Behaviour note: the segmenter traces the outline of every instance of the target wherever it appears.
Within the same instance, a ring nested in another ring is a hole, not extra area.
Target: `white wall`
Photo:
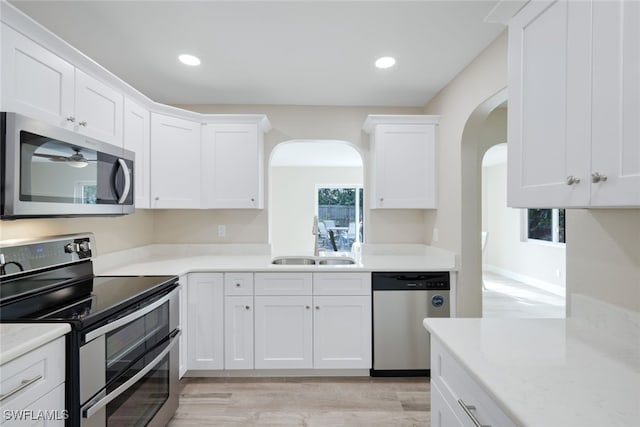
[[[272,253],[276,255],[284,255],[313,254],[313,247],[314,237],[311,233],[316,204],[316,185],[363,185],[363,173],[362,168],[354,167],[272,167],[270,175],[271,181],[270,216]]]
[[[573,209],[567,211],[566,223],[567,237],[567,299],[568,315],[571,315],[570,306],[572,296],[578,294],[587,296],[605,302],[640,312],[640,209],[595,209],[589,210]]]
[[[480,230],[481,226],[481,204],[480,171],[484,140],[481,130],[489,113],[505,100],[493,99],[503,92],[507,84],[507,39],[505,31],[463,70],[435,97],[425,106],[424,113],[441,115],[439,130],[439,208],[436,213],[425,212],[425,223],[438,228],[439,241],[432,241],[430,230],[427,230],[427,241],[460,254],[461,270],[458,277],[457,310],[461,317],[478,317],[482,315]],[[496,101],[485,113],[473,115],[484,103]],[[463,178],[465,183],[467,189],[463,188]]]
[[[507,173],[507,164],[502,164],[483,168],[483,230],[489,232],[483,258],[484,267],[489,270],[517,276],[524,276],[521,280],[531,283],[549,284],[554,286],[556,291],[564,293],[566,272],[565,249],[564,245],[558,245],[521,241],[522,209],[507,208],[506,203]]]

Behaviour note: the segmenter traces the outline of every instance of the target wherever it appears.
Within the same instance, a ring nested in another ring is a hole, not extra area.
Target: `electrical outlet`
[[[218,237],[226,237],[226,225],[218,225]]]

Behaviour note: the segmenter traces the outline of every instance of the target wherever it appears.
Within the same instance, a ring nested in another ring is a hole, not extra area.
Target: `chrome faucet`
[[[319,256],[318,237],[319,235],[318,218],[317,216],[314,216],[313,222],[312,233],[314,236],[314,256]]]

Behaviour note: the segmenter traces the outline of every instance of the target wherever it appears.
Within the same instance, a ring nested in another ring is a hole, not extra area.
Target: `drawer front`
[[[312,273],[255,273],[255,295],[312,295]]]
[[[254,278],[253,273],[224,273],[224,291],[226,296],[248,296],[253,295],[254,289]]]
[[[7,410],[11,411],[26,409],[34,402],[61,384],[65,382],[65,338],[61,337],[1,366],[0,394],[5,396],[0,404],[3,411]],[[58,408],[45,408],[64,410],[64,405]]]
[[[314,295],[361,295],[366,296],[371,295],[371,273],[314,273],[313,278],[313,291]]]
[[[474,380],[466,370],[442,345],[438,339],[432,337],[431,344],[432,351],[431,384],[436,386],[449,406],[461,421],[464,426],[474,426],[471,416],[475,417],[482,426],[501,427],[515,427],[516,425],[502,410],[483,388]],[[465,404],[468,408],[473,407],[476,409],[469,409],[469,414],[464,410],[461,403]]]
[[[20,427],[64,427],[69,413],[65,409],[65,384],[63,383],[55,388],[21,410],[8,410],[3,407],[0,422],[3,426]]]
[[[431,420],[430,427],[464,427],[465,425],[458,418],[455,411],[450,407],[448,399],[445,398],[444,395],[435,382],[431,382],[431,405],[430,414]]]

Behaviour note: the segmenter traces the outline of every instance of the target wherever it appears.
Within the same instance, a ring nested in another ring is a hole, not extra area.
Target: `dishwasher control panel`
[[[450,281],[449,272],[372,272],[372,290],[450,290]]]

